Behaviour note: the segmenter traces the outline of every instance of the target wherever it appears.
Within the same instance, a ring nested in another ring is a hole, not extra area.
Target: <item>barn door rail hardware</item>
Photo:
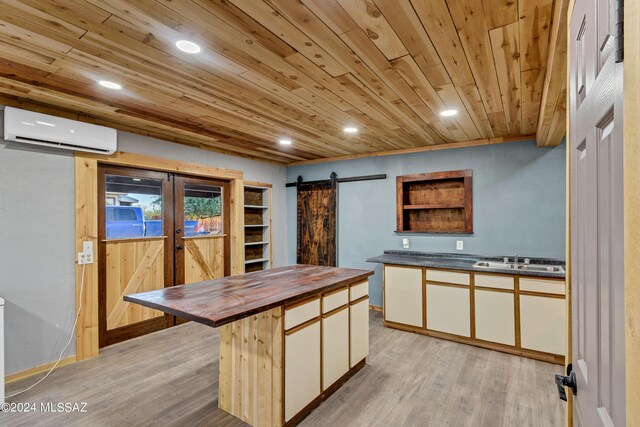
[[[343,178],[339,178],[335,172],[332,172],[328,180],[304,181],[303,180],[302,176],[298,176],[296,182],[286,183],[286,187],[297,187],[303,185],[315,185],[322,184],[334,186],[336,183],[353,182],[359,181],[378,180],[386,179],[388,175],[384,174],[367,175],[351,177]]]

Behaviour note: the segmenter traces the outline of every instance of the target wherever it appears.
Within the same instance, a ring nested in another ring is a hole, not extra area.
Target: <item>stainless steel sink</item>
[[[474,264],[474,267],[477,267],[489,269],[494,269],[509,270],[513,269],[531,271],[542,272],[559,273],[565,273],[564,267],[557,265],[531,264],[519,264],[499,262],[485,261],[479,261]]]
[[[478,267],[492,269],[513,269],[513,264],[511,263],[492,262],[490,261],[479,261],[474,264],[474,267]]]
[[[545,272],[559,273],[563,273],[566,271],[561,266],[553,265],[526,264],[517,265],[517,269],[522,270],[532,271]]]

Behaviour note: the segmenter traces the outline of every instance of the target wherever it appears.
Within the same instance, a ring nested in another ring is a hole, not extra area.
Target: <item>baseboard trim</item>
[[[374,305],[370,304],[369,307],[370,310],[375,311],[381,312],[383,311],[383,307],[381,306]]]
[[[47,371],[54,365],[56,361],[44,364],[5,376],[5,384],[9,384]],[[62,359],[57,366],[58,368],[76,362],[76,356],[75,355]]]

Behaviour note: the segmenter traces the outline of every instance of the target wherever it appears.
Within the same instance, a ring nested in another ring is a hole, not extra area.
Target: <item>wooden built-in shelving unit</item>
[[[473,233],[472,196],[472,170],[453,171],[397,176],[397,232],[448,233]]]
[[[245,250],[245,273],[263,270],[270,268],[271,264],[271,188],[266,185],[244,185],[244,220]]]

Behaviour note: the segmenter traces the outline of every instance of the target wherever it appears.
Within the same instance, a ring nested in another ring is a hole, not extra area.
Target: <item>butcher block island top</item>
[[[135,303],[214,327],[218,327],[252,315],[314,295],[366,280],[374,272],[369,270],[303,265],[293,265],[218,279],[124,296],[125,301]]]

